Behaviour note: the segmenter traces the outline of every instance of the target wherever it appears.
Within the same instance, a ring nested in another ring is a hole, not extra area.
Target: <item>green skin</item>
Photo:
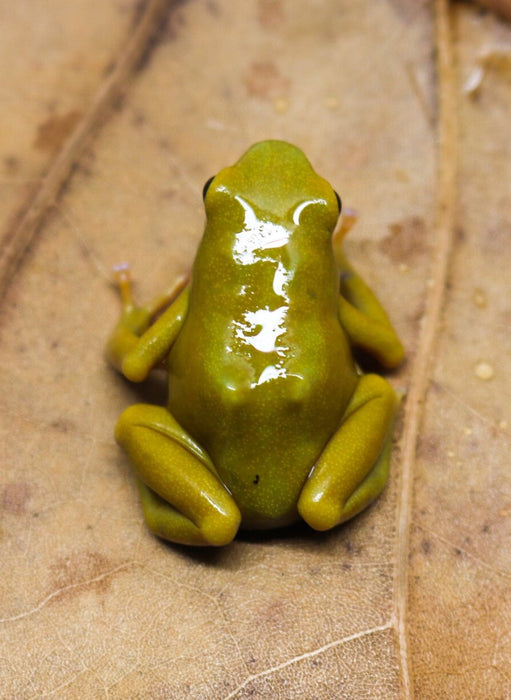
[[[359,347],[390,369],[400,364],[404,350],[376,297],[345,259],[341,249],[342,227],[333,246],[332,237],[339,215],[339,200],[330,185],[316,174],[300,149],[281,141],[266,141],[253,145],[234,166],[222,170],[210,183],[205,194],[206,226],[193,269],[192,280],[154,321],[173,293],[166,293],[144,308],[133,305],[127,273],[118,274],[123,300],[123,313],[109,340],[106,352],[112,364],[132,381],[143,381],[154,367],[166,360],[169,378],[168,408],[139,404],[126,409],[117,423],[116,438],[132,459],[138,475],[145,518],[151,530],[166,540],[192,545],[224,545],[233,540],[240,526],[249,529],[272,528],[290,524],[301,517],[316,530],[327,530],[359,513],[380,493],[388,477],[392,430],[398,402],[390,384],[377,374],[360,375],[352,356],[352,347]]]

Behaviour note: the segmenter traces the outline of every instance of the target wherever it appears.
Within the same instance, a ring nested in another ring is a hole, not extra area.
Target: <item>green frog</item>
[[[206,225],[189,280],[173,300],[170,292],[139,308],[133,301],[127,269],[117,272],[124,308],[106,348],[110,361],[129,381],[142,382],[153,368],[164,362],[168,373],[168,401],[165,407],[138,403],[124,410],[118,421],[114,436],[133,462],[139,481],[142,505],[148,526],[160,538],[189,545],[221,546],[232,542],[239,528],[260,529],[287,526],[301,518],[316,530],[325,531],[355,516],[380,494],[388,477],[393,426],[399,400],[389,382],[378,374],[362,374],[353,358],[353,349],[360,349],[391,370],[403,360],[403,348],[387,316],[372,291],[346,260],[341,241],[351,222],[337,227],[342,202],[329,183],[317,174],[301,150],[283,141],[269,140],[254,144],[233,166],[225,168],[207,182],[204,189]]]

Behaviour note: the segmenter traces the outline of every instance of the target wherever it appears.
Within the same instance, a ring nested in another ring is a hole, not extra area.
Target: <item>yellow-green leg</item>
[[[340,278],[339,319],[350,340],[351,344],[370,354],[385,367],[391,369],[396,367],[402,362],[404,355],[404,350],[387,314],[374,293],[347,260],[342,247],[343,238],[357,220],[357,212],[349,211],[343,214],[341,225],[334,234],[333,241],[333,247]]]
[[[298,503],[298,510],[302,518],[315,530],[327,530],[353,517],[373,501],[383,489],[388,477],[390,454],[393,426],[398,403],[395,393],[390,384],[378,375],[370,374],[361,377],[344,417],[341,425],[325,448],[303,488]]]
[[[239,527],[241,516],[239,510],[231,496],[217,477],[209,457],[179,425],[166,408],[138,403],[124,411],[117,424],[115,434],[117,440],[127,453],[133,462],[141,483],[140,490],[145,518],[150,530],[164,539],[184,544],[222,546],[232,541]]]

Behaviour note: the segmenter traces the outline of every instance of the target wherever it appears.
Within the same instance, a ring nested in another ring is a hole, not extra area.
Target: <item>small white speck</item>
[[[484,381],[491,380],[494,376],[495,372],[493,366],[486,362],[481,362],[476,365],[475,370],[475,375],[480,379]]]

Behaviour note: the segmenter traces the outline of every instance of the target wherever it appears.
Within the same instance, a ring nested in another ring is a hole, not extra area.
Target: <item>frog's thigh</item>
[[[141,481],[141,493],[145,519],[151,530],[161,537],[176,542],[195,545],[227,545],[234,537],[238,529],[241,517],[235,502],[214,473],[209,457],[192,439],[165,408],[138,403],[124,411],[117,424],[115,434],[117,440],[131,458]]]
[[[389,383],[379,375],[372,374],[361,377],[344,417],[341,425],[320,456],[311,475],[303,487],[298,504],[299,513],[308,524],[318,530],[327,530],[357,514],[379,495],[386,482],[388,475],[393,425],[398,403],[395,393]]]

